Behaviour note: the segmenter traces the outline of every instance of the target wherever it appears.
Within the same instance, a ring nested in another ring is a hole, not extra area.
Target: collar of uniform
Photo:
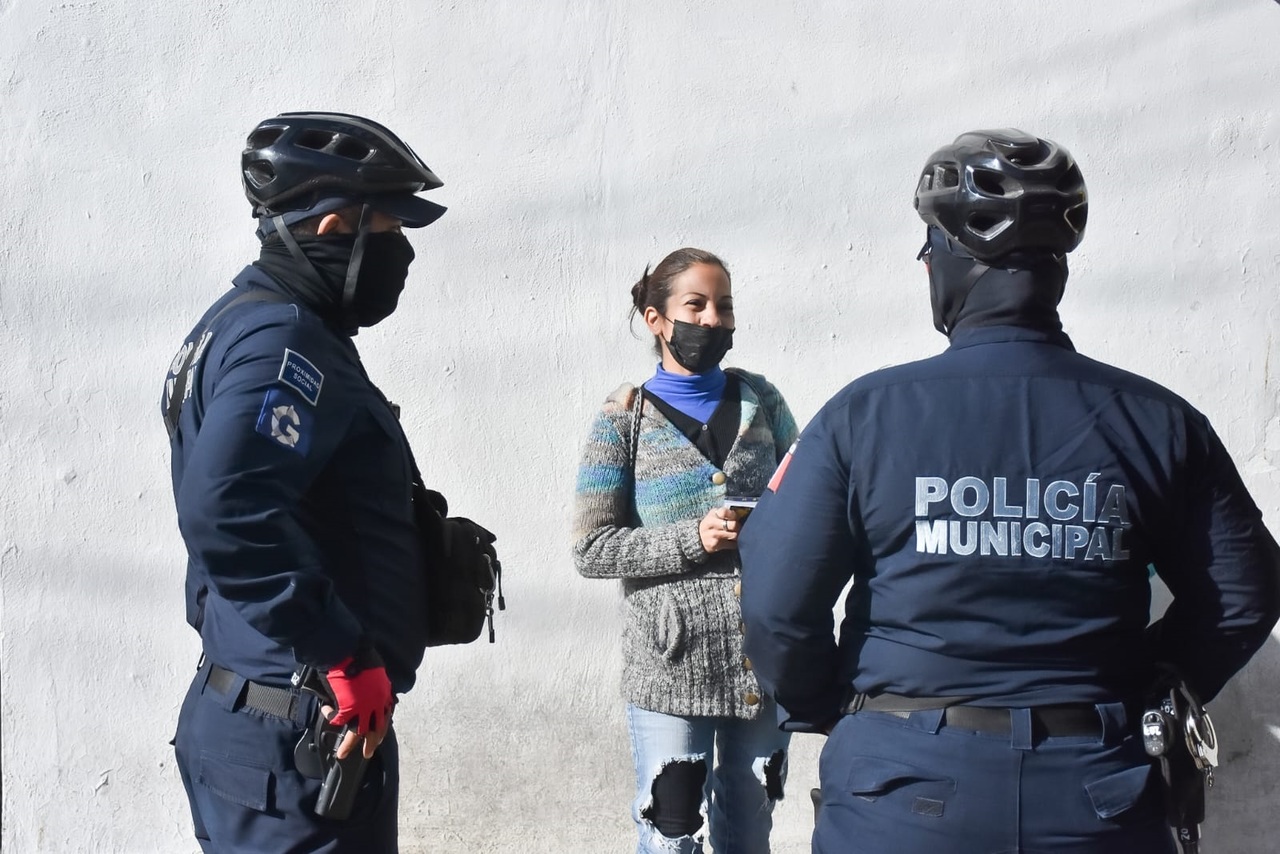
[[[1060,330],[1043,330],[1014,326],[983,326],[955,329],[950,336],[950,349],[961,349],[982,344],[1020,342],[1045,343],[1073,351],[1075,348],[1066,333]]]

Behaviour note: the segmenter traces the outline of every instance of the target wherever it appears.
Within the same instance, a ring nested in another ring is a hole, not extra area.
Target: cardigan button
[[[743,696],[743,701],[749,706],[754,706],[759,704],[760,698],[755,692],[746,692]]]
[[[726,481],[726,475],[721,471],[716,471],[711,477],[711,482],[716,485],[723,485]]]
[[[750,659],[744,656],[742,664],[744,670],[749,671],[753,669],[752,663]]]
[[[741,598],[741,581],[737,581],[734,585],[734,594],[736,598]]]

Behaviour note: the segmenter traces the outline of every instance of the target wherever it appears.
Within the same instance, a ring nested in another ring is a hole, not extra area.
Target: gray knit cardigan
[[[737,437],[720,471],[652,404],[627,383],[611,394],[594,420],[583,452],[577,480],[574,520],[574,565],[584,577],[621,579],[625,602],[623,692],[627,701],[642,708],[673,715],[756,718],[761,708],[761,689],[742,652],[739,557],[735,549],[710,555],[701,547],[698,522],[727,495],[759,496],[798,432],[792,414],[778,391],[760,375],[729,368],[740,378],[741,414]],[[635,446],[633,483],[631,454]]]

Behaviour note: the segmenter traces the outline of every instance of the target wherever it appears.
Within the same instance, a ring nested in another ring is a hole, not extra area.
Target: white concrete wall
[[[405,852],[625,851],[631,843],[628,804],[632,782],[618,683],[619,596],[614,585],[578,579],[567,554],[575,459],[592,409],[618,382],[648,375],[649,348],[627,332],[628,287],[647,263],[686,243],[719,251],[734,270],[740,329],[731,362],[765,371],[785,392],[802,424],[839,387],[859,373],[942,349],[930,321],[911,191],[925,156],[961,130],[1014,125],[1063,142],[1080,160],[1093,198],[1088,236],[1074,258],[1063,315],[1081,351],[1158,379],[1200,406],[1214,421],[1274,531],[1280,531],[1280,187],[1280,7],[1268,0],[893,2],[726,0],[424,2],[142,3],[0,0],[0,566],[2,570],[3,842],[12,851],[195,851],[169,739],[199,643],[182,618],[183,551],[171,506],[166,443],[157,405],[163,371],[190,324],[256,250],[236,168],[245,132],[281,109],[335,109],[371,115],[403,134],[447,183],[431,196],[452,208],[440,224],[413,236],[419,255],[399,314],[358,339],[372,374],[397,401],[427,474],[458,508],[498,530],[509,582],[498,644],[434,652],[396,715],[403,746],[402,836]],[[1274,641],[1215,705],[1228,757],[1210,799],[1212,848],[1242,854],[1276,850],[1280,649]],[[776,851],[806,851],[818,740],[796,738],[789,798],[778,814]]]

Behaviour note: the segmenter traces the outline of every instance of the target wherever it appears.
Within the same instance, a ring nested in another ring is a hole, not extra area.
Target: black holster
[[[1167,818],[1183,854],[1198,854],[1201,825],[1205,816],[1206,788],[1213,785],[1213,768],[1217,763],[1217,745],[1216,734],[1206,711],[1195,693],[1174,667],[1162,663],[1157,665],[1157,677],[1147,695],[1147,712],[1143,715],[1144,741],[1148,753],[1157,759],[1162,779]],[[1166,731],[1162,751],[1148,736],[1148,722]]]

